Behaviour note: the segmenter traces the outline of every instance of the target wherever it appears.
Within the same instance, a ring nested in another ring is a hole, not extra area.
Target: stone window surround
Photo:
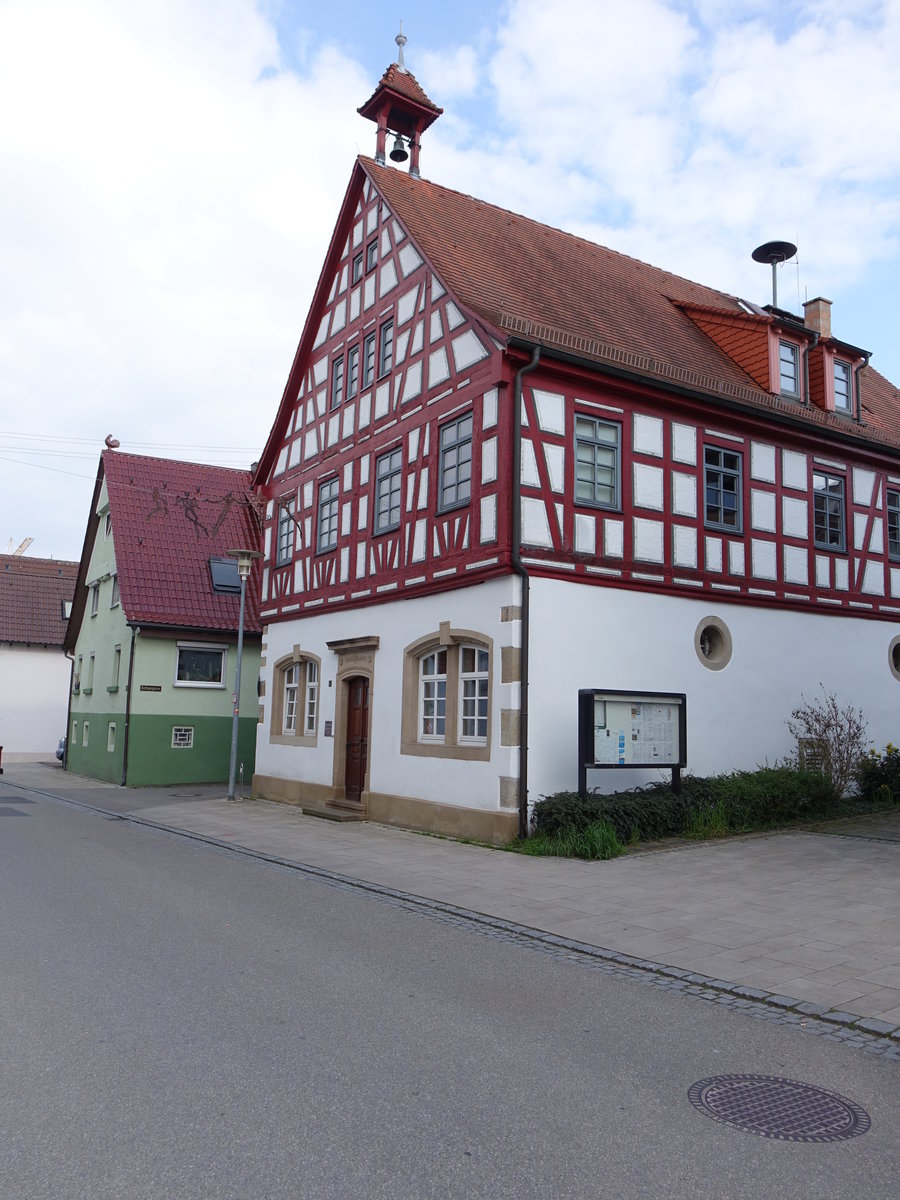
[[[452,629],[448,620],[440,623],[439,630],[424,636],[406,646],[403,653],[403,669],[401,719],[401,754],[426,757],[450,758],[468,761],[490,761],[491,755],[493,693],[493,639],[482,633],[466,629]],[[459,647],[465,644],[487,650],[489,658],[488,669],[489,686],[487,736],[483,743],[459,742],[460,706],[459,683]],[[437,649],[448,650],[445,737],[444,742],[418,741],[419,711],[419,667],[422,657]]]
[[[271,708],[269,738],[269,744],[313,747],[317,745],[321,703],[322,665],[319,657],[302,649],[301,644],[295,644],[290,653],[277,660],[273,666]],[[287,670],[296,664],[300,666],[297,702],[297,728],[302,731],[305,727],[307,692],[307,670],[306,664],[310,662],[317,663],[319,692],[316,719],[316,731],[312,734],[298,732],[294,734],[283,734],[285,675]]]

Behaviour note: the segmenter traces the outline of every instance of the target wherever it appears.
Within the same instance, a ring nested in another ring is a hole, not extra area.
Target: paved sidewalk
[[[530,927],[655,964],[677,968],[728,984],[871,1020],[870,1028],[882,1033],[900,1026],[900,818],[867,818],[859,828],[845,822],[843,834],[792,832],[680,846],[599,863],[525,857],[366,823],[339,824],[301,815],[295,808],[264,801],[227,802],[220,787],[186,785],[168,789],[125,789],[67,774],[54,764],[9,764],[0,780],[0,805],[15,804],[16,784],[160,825]]]

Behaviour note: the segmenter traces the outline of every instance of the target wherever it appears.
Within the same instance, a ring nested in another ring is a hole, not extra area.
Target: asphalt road
[[[741,1197],[889,1200],[899,1193],[900,1068],[896,1062],[704,1002],[605,975],[352,890],[316,882],[296,872],[20,791],[4,794],[0,815],[0,1192],[4,1200],[151,1200],[347,1198],[610,1197],[726,1200]],[[687,1091],[699,1078],[754,1072],[802,1081],[847,1096],[869,1113],[872,1128],[851,1140],[821,1144],[778,1141],[717,1123],[692,1108]]]

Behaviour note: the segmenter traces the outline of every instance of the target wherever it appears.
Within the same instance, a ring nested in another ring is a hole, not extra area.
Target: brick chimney
[[[831,338],[831,300],[820,297],[804,302],[804,319],[806,326],[817,332],[823,338]]]

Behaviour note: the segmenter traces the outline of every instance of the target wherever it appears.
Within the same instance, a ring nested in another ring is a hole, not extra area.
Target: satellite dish
[[[752,253],[753,260],[760,263],[770,263],[772,270],[772,306],[777,308],[777,287],[776,268],[779,263],[783,263],[797,254],[797,246],[787,241],[773,240],[757,247]]]

